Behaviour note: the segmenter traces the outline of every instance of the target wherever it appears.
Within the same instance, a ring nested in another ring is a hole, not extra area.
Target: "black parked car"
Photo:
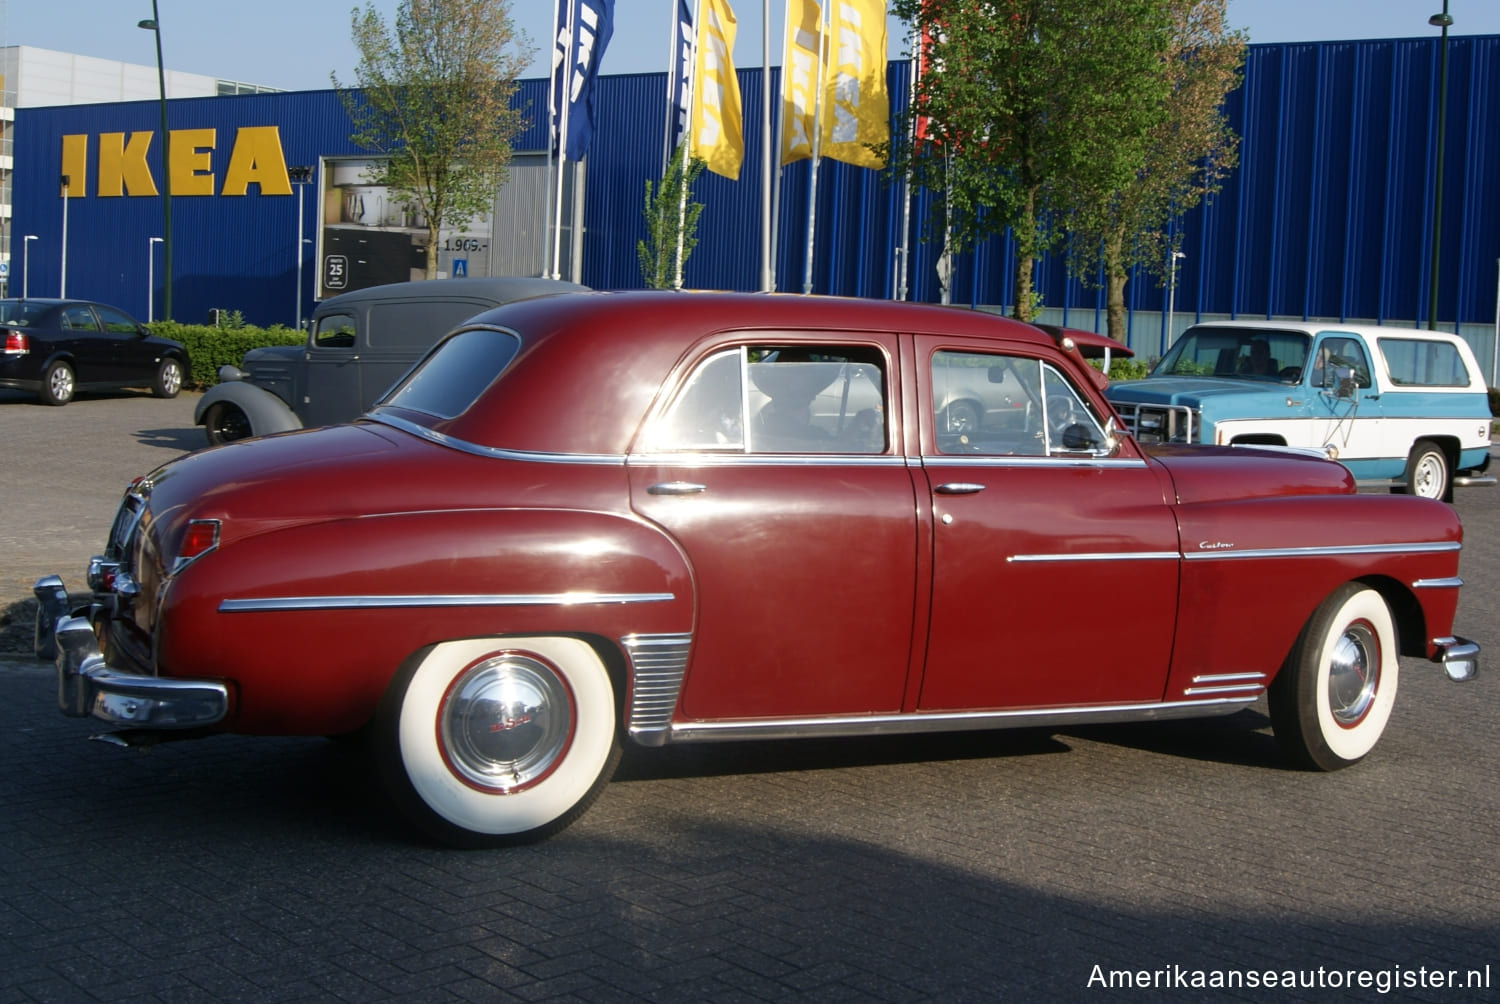
[[[71,401],[76,390],[149,387],[158,398],[176,397],[190,368],[188,353],[181,343],[151,335],[143,325],[118,308],[83,300],[29,298],[25,299],[0,299],[0,387],[35,391],[44,403],[60,406]]]
[[[248,351],[240,366],[220,366],[217,384],[210,388],[196,406],[195,423],[204,426],[209,444],[216,445],[248,437],[351,421],[360,416],[444,335],[471,316],[509,302],[586,289],[570,282],[530,277],[477,277],[473,278],[422,280],[382,285],[344,293],[321,302],[315,310],[305,344],[264,347]]]

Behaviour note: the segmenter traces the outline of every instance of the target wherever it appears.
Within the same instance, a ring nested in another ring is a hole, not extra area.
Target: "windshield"
[[[1240,380],[1293,383],[1299,380],[1306,362],[1310,338],[1303,333],[1272,329],[1195,327],[1173,345],[1152,371],[1151,376],[1207,376]]]

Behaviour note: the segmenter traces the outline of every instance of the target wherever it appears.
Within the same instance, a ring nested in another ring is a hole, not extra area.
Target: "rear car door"
[[[70,304],[60,308],[59,317],[63,347],[72,355],[76,381],[80,384],[96,384],[113,382],[121,379],[110,342],[106,339],[91,307],[86,304]]]
[[[920,710],[1000,709],[1148,702],[1162,698],[1170,663],[1178,599],[1180,550],[1176,522],[1164,491],[1166,476],[1148,464],[1127,439],[1112,456],[1106,449],[1102,408],[1057,365],[1025,350],[998,351],[986,344],[919,335],[915,340],[925,499],[933,519],[932,606],[919,705]],[[968,386],[979,399],[963,414],[982,416],[976,427],[953,429],[954,387]]]
[[[697,621],[680,707],[690,719],[775,718],[900,711],[912,656],[918,569],[914,483],[894,432],[898,427],[895,336],[842,334],[835,341],[806,333],[761,333],[705,347],[681,367],[681,376],[627,464],[633,508],[663,528],[679,543],[691,568]]]

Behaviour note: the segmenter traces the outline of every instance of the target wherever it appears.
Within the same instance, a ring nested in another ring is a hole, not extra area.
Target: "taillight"
[[[190,520],[183,536],[172,570],[175,573],[193,561],[217,547],[221,521],[213,519]]]
[[[3,353],[7,355],[23,355],[29,352],[29,340],[26,335],[14,330],[5,329],[4,336]]]

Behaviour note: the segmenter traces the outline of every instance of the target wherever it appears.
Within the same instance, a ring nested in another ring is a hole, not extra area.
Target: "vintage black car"
[[[151,335],[144,326],[120,309],[83,299],[0,299],[0,387],[36,392],[43,403],[60,406],[70,402],[77,390],[149,387],[158,398],[176,397],[190,368],[188,352],[180,342]]]
[[[214,445],[259,435],[351,421],[362,414],[445,334],[473,315],[509,302],[586,289],[573,283],[530,277],[418,280],[351,291],[324,301],[315,309],[305,345],[264,347],[247,352],[240,367],[221,366],[216,383],[197,404],[194,422],[204,426],[209,443]]]

